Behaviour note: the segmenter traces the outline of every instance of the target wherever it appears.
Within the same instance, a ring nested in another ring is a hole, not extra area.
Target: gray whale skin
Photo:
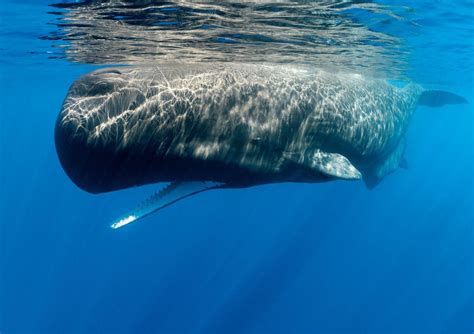
[[[56,124],[55,140],[58,156],[65,171],[76,185],[93,194],[164,181],[172,183],[111,226],[117,228],[188,196],[213,188],[238,188],[278,182],[322,182],[340,179],[353,180],[363,179],[370,189],[404,163],[405,133],[410,119],[418,104],[441,106],[447,103],[466,103],[463,98],[447,92],[423,90],[421,86],[411,83],[399,89],[384,80],[367,78],[356,74],[331,73],[311,68],[286,65],[229,64],[194,64],[136,67],[122,67],[103,69],[82,76],[71,86]]]

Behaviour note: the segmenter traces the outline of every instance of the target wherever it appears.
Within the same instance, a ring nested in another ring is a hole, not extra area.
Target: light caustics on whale
[[[402,164],[405,146],[404,135],[411,116],[418,104],[438,106],[448,103],[465,103],[464,99],[451,93],[425,90],[413,83],[399,89],[380,79],[372,79],[356,74],[330,73],[312,68],[286,65],[254,65],[234,63],[209,64],[180,64],[149,67],[128,67],[104,69],[82,76],[71,86],[56,125],[55,138],[58,155],[64,169],[75,184],[89,192],[98,193],[158,182],[171,182],[170,185],[112,224],[112,228],[119,228],[181,199],[210,189],[248,187],[268,183],[291,182],[322,182],[341,179],[350,180],[364,179],[369,189]]]

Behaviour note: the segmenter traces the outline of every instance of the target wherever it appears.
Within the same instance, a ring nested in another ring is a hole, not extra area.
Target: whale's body
[[[65,101],[56,130],[56,141],[59,155],[67,172],[80,187],[91,192],[104,192],[152,182],[173,181],[211,180],[238,186],[284,181],[307,182],[323,181],[337,176],[326,173],[315,159],[325,155],[328,164],[347,159],[349,169],[341,172],[341,178],[358,178],[383,163],[400,144],[421,90],[413,84],[401,90],[381,80],[370,80],[358,75],[335,74],[299,68],[242,65],[194,66],[174,67],[135,67],[100,70],[84,76],[73,84]]]
[[[383,80],[366,78],[360,75],[331,73],[302,67],[231,64],[191,65],[148,67],[124,67],[101,70],[82,76],[71,87],[57,122],[55,138],[59,158],[66,172],[77,185],[86,191],[98,193],[151,183],[167,181],[193,184],[197,190],[201,189],[196,182],[208,181],[221,187],[243,187],[276,182],[320,182],[337,179],[364,179],[370,187],[399,166],[403,158],[405,132],[423,89],[412,83],[400,89]]]

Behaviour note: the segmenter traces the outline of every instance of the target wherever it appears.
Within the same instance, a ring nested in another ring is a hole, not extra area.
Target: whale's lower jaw
[[[111,224],[111,228],[117,229],[143,218],[163,208],[183,199],[210,189],[216,189],[222,187],[221,183],[209,181],[196,181],[194,182],[174,182],[168,185],[148,198],[133,209],[116,220]]]

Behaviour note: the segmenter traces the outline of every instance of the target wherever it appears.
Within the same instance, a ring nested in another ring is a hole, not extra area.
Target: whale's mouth
[[[127,213],[116,220],[111,224],[111,228],[117,229],[143,218],[151,214],[183,199],[207,190],[224,187],[223,183],[208,181],[194,181],[192,182],[172,182],[145,200],[132,210]]]

